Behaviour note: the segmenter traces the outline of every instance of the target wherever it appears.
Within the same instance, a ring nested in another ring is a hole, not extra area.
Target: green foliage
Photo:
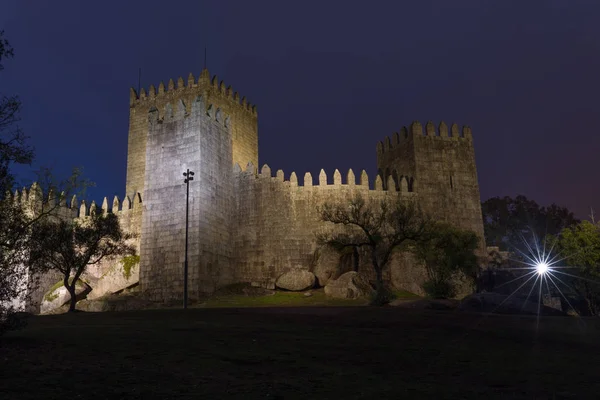
[[[600,230],[598,226],[588,221],[583,221],[578,224],[563,230],[558,237],[550,238],[553,243],[561,258],[565,258],[562,263],[574,267],[568,272],[574,275],[578,274],[579,278],[572,277],[568,275],[560,275],[560,278],[572,288],[580,296],[584,298],[587,304],[589,312],[593,315],[600,315]]]
[[[28,246],[29,252],[29,264],[34,272],[52,270],[60,272],[65,279],[72,278],[67,288],[71,295],[70,311],[75,311],[75,285],[87,266],[98,263],[106,257],[135,254],[135,249],[126,242],[132,236],[121,231],[118,217],[113,213],[103,214],[101,210],[96,210],[90,216],[73,220],[64,220],[48,216],[39,221],[32,228]]]
[[[121,261],[121,263],[123,267],[123,275],[125,279],[129,279],[131,276],[131,272],[135,265],[139,264],[140,260],[140,256],[138,255],[128,255],[130,256],[125,256]]]
[[[456,295],[456,281],[461,274],[473,284],[477,276],[478,262],[475,252],[478,247],[478,236],[473,232],[460,229],[445,223],[437,223],[430,232],[429,237],[425,240],[421,241],[414,246],[413,250],[418,260],[424,263],[429,278],[422,287],[428,295],[435,298],[449,298]]]
[[[445,299],[452,298],[457,295],[456,285],[449,280],[445,281],[430,279],[423,283],[422,287],[426,294],[430,297],[436,299]]]
[[[557,235],[563,229],[579,222],[567,208],[552,204],[547,207],[543,207],[524,196],[520,195],[513,199],[507,196],[502,198],[498,197],[491,198],[482,203],[482,210],[486,242],[487,246],[496,246],[503,250],[512,250],[516,248],[523,251],[523,238],[529,240],[534,236],[541,238],[547,235]]]
[[[365,298],[353,299],[337,299],[326,296],[322,290],[313,290],[310,296],[305,296],[303,292],[292,292],[276,291],[271,294],[265,295],[229,294],[219,294],[207,300],[203,305],[207,307],[291,307],[314,306],[363,306],[367,304]]]

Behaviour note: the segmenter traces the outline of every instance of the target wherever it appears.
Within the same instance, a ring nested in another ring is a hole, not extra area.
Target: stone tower
[[[240,95],[232,90],[231,86],[227,86],[215,76],[211,79],[208,70],[204,69],[196,81],[194,77],[190,72],[186,83],[181,77],[177,80],[177,84],[171,79],[166,87],[161,81],[157,91],[153,85],[149,87],[148,94],[143,87],[138,95],[134,89],[130,89],[130,108],[126,186],[126,195],[133,197],[135,193],[140,193],[144,196],[144,181],[146,169],[147,138],[148,132],[148,113],[154,109],[163,111],[168,104],[175,110],[180,100],[186,105],[186,111],[190,112],[190,106],[197,97],[201,96],[206,105],[211,104],[230,117],[230,124],[232,136],[232,150],[233,164],[246,165],[249,161],[258,166],[258,132],[256,107],[248,103],[245,97],[240,99]]]
[[[171,79],[166,87],[161,83],[156,91],[152,85],[147,95],[143,88],[138,94],[131,90],[126,193],[130,196],[141,194],[145,206],[141,220],[140,255],[140,288],[151,297],[163,300],[181,296],[183,281],[182,269],[185,240],[185,187],[182,174],[188,168],[196,173],[190,188],[189,240],[189,292],[192,299],[200,292],[211,292],[211,278],[217,270],[222,281],[227,281],[231,276],[230,215],[234,206],[233,181],[233,165],[258,164],[257,109],[215,77],[209,80],[209,72],[204,69],[197,82],[190,73],[186,84],[180,77],[176,85]]]
[[[377,160],[378,172],[386,183],[390,174],[396,182],[403,177],[409,177],[409,189],[419,193],[419,201],[423,209],[436,218],[473,231],[480,237],[480,247],[484,246],[483,226],[474,150],[471,129],[465,125],[461,132],[455,123],[450,128],[443,122],[436,128],[432,122],[427,122],[424,133],[421,122],[413,122],[408,129],[403,128],[391,138],[387,137],[377,145]]]

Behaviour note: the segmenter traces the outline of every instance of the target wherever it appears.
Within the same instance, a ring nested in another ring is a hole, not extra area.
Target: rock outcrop
[[[342,274],[337,280],[329,282],[324,289],[326,295],[334,298],[353,299],[368,295],[372,290],[372,289],[367,280],[356,272],[353,271]]]
[[[317,257],[314,268],[314,275],[316,276],[318,285],[322,287],[326,286],[330,282],[338,278],[340,273],[339,267],[340,259],[340,255],[338,251],[325,247],[318,250]]]
[[[314,287],[316,279],[314,274],[309,271],[301,269],[293,269],[278,277],[276,281],[276,287],[282,289],[293,291],[301,291],[309,289]]]
[[[44,296],[41,304],[40,313],[45,314],[57,309],[66,304],[70,301],[70,294],[64,286],[62,281],[58,281]],[[76,284],[76,296],[78,300],[85,298],[93,289],[86,283],[80,280],[78,280]]]

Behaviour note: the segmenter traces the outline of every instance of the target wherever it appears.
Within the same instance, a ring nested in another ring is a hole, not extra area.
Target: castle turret
[[[233,162],[245,166],[249,161],[258,166],[258,147],[257,114],[256,107],[247,102],[244,96],[240,102],[240,95],[229,86],[226,88],[224,83],[215,76],[211,80],[208,70],[204,69],[196,81],[194,77],[190,72],[186,83],[181,77],[177,81],[177,86],[171,78],[166,86],[161,82],[158,87],[158,92],[152,84],[147,92],[142,88],[138,94],[132,87],[130,91],[130,111],[126,189],[126,194],[131,196],[135,193],[144,193],[144,178],[146,171],[146,158],[148,127],[148,113],[155,110],[158,119],[164,119],[168,110],[177,110],[180,103],[185,105],[184,113],[189,113],[191,105],[200,95],[207,104],[212,104],[215,110],[219,109],[231,119],[227,122],[231,125]]]
[[[385,183],[390,175],[397,181],[405,176],[409,191],[419,192],[419,201],[424,210],[436,218],[450,222],[465,229],[469,229],[477,233],[481,241],[480,245],[484,247],[483,224],[481,210],[479,189],[471,129],[465,125],[460,131],[458,125],[454,124],[450,128],[443,122],[437,127],[430,121],[424,126],[416,120],[408,128],[402,128],[399,133],[393,135],[391,140],[386,138],[377,145],[377,159],[378,171]]]

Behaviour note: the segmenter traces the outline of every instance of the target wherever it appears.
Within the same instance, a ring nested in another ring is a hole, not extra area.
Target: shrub
[[[452,282],[447,280],[441,281],[431,279],[424,282],[422,287],[426,294],[430,297],[436,299],[445,299],[454,297],[456,294],[456,290],[455,286]]]
[[[375,306],[382,306],[388,304],[392,301],[397,297],[389,288],[383,287],[382,289],[376,290],[371,291],[369,298],[370,299],[369,304]]]

